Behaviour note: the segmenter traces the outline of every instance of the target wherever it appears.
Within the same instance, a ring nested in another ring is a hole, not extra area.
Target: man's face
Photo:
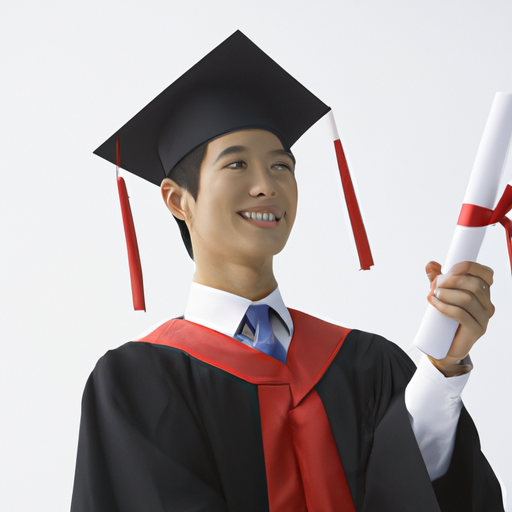
[[[295,220],[297,204],[297,188],[294,172],[294,159],[283,147],[278,138],[271,133],[263,130],[242,130],[222,136],[209,143],[200,171],[199,190],[196,202],[190,197],[188,202],[189,218],[188,222],[196,263],[204,256],[210,260],[217,258],[239,264],[261,264],[282,250],[285,245]]]

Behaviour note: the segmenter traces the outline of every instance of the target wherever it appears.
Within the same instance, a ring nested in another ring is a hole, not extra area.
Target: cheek
[[[298,202],[298,190],[296,182],[294,180],[293,186],[292,184],[288,190],[288,197],[289,209],[290,217],[295,220],[297,210]]]
[[[232,236],[231,227],[233,222],[231,218],[232,214],[228,206],[227,200],[222,196],[212,196],[202,203],[200,208],[195,211],[195,227],[197,231],[203,239],[219,239],[228,236]]]

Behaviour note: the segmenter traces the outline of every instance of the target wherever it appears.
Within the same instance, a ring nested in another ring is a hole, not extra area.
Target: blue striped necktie
[[[243,334],[237,334],[238,338],[248,342],[256,349],[270,356],[275,358],[286,365],[286,351],[284,347],[274,334],[270,322],[270,308],[267,304],[250,305],[245,316],[245,323],[253,335],[254,340]]]

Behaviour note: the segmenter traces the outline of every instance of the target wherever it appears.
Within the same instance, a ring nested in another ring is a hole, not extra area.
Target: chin
[[[254,244],[252,247],[248,245],[244,247],[242,251],[236,251],[240,255],[240,259],[248,261],[258,262],[259,261],[264,262],[281,252],[284,248],[285,244]]]

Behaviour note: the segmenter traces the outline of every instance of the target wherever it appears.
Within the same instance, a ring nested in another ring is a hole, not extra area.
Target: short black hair
[[[169,173],[168,177],[174,181],[180,186],[188,191],[196,201],[197,200],[199,189],[200,168],[205,156],[208,143],[207,141],[191,151],[178,162]],[[193,259],[193,250],[189,231],[186,223],[182,220],[174,217],[178,224],[183,241],[190,257]]]

